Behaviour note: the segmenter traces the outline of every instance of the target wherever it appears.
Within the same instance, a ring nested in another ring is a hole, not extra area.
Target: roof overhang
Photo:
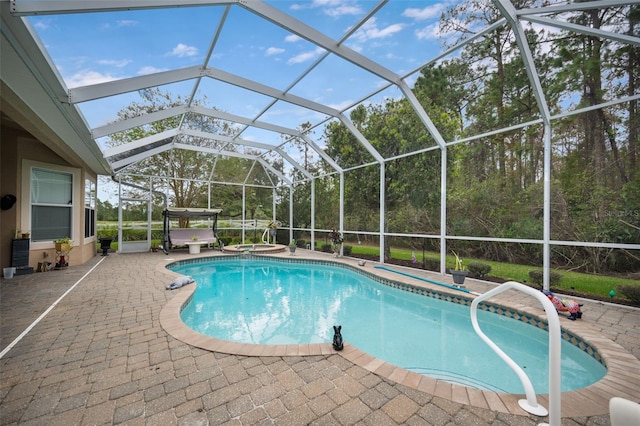
[[[67,95],[48,59],[43,54],[23,19],[17,19],[11,16],[9,9],[11,2],[1,0],[1,41],[0,50],[2,57],[0,64],[0,73],[2,85],[0,93],[2,112],[54,152],[74,165],[89,169],[97,174],[111,174],[111,170],[99,147],[92,137],[87,125],[75,107],[62,101]]]

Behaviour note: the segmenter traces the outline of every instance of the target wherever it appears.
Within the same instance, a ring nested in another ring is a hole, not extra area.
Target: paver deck
[[[542,419],[514,410],[510,401],[491,393],[448,385],[432,380],[422,380],[349,347],[339,354],[322,345],[307,345],[298,355],[280,347],[256,348],[247,355],[231,355],[232,345],[211,350],[199,348],[173,336],[171,317],[166,307],[183,297],[183,291],[164,290],[175,274],[163,268],[169,261],[193,257],[185,251],[169,253],[111,254],[107,257],[96,257],[83,266],[16,277],[0,282],[0,349],[4,349],[70,288],[76,286],[0,359],[0,425],[105,425],[109,424],[152,425],[192,424],[231,425],[276,424],[286,425],[321,424],[535,425]],[[583,319],[568,326],[582,328],[597,345],[613,350],[610,360],[627,370],[624,377],[613,377],[606,387],[592,386],[568,399],[563,393],[563,425],[608,425],[607,397],[612,393],[640,401],[638,358],[640,354],[640,310],[594,302],[585,302]],[[467,279],[467,288],[485,292],[491,285]],[[298,249],[296,256],[323,256]],[[204,250],[200,256],[220,253]]]

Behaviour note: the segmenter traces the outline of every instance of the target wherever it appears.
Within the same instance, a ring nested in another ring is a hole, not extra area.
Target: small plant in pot
[[[69,237],[65,237],[63,238],[56,239],[52,242],[54,242],[56,251],[63,251],[67,252],[71,251],[73,247],[71,239]]]
[[[63,238],[55,239],[54,241],[56,253],[56,262],[55,269],[65,268],[69,266],[69,253],[73,248],[71,239],[68,236]]]
[[[332,243],[332,252],[333,250],[334,257],[338,257],[340,254],[340,250],[344,240],[341,233],[335,229],[333,229],[328,235]]]
[[[293,238],[289,244],[289,250],[291,254],[295,253],[297,247],[295,238],[294,240]]]
[[[462,286],[464,285],[464,282],[468,272],[464,268],[463,261],[455,251],[453,251],[455,258],[455,264],[454,269],[450,269],[454,283],[454,284]]]

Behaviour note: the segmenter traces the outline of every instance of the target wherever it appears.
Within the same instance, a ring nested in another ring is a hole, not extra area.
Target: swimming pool
[[[418,295],[376,282],[354,271],[320,264],[276,261],[252,257],[247,259],[219,260],[178,265],[171,270],[195,277],[198,287],[190,302],[182,310],[182,321],[196,331],[219,339],[260,344],[277,344],[331,342],[333,324],[342,324],[344,339],[367,353],[408,370],[451,382],[499,392],[522,393],[522,387],[516,376],[479,338],[472,329],[467,306]],[[547,358],[548,348],[546,331],[505,316],[481,311],[479,317],[483,330],[503,348],[525,371],[529,371],[537,393],[546,393],[548,387]],[[562,345],[562,391],[581,388],[590,385],[604,376],[606,369],[586,352],[565,341]]]

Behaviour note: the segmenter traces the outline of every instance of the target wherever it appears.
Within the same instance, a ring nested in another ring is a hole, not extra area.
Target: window
[[[85,218],[84,222],[85,226],[84,237],[86,238],[90,237],[95,236],[96,216],[95,217],[96,201],[96,183],[89,179],[85,179],[85,205],[84,212]]]
[[[31,235],[33,241],[50,241],[58,238],[71,237],[72,231],[73,203],[73,174],[64,172],[44,169],[33,167],[31,171],[31,192],[30,196],[31,212]]]

